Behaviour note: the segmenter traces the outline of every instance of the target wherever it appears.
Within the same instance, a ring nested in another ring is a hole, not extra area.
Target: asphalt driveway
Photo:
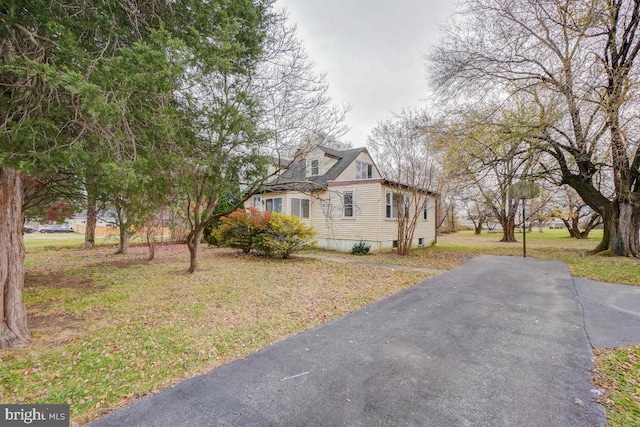
[[[578,299],[579,291],[562,262],[533,259],[481,256],[437,277],[358,311],[269,347],[246,358],[221,367],[205,375],[188,380],[97,421],[94,426],[480,426],[605,426],[604,409],[594,401],[591,381],[591,346],[585,325],[584,306]]]

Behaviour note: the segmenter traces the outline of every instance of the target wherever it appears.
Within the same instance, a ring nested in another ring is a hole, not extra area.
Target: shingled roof
[[[306,176],[306,159],[303,158],[291,161],[289,166],[278,178],[275,182],[269,185],[268,191],[285,191],[289,190],[308,191],[326,189],[329,181],[335,180],[362,152],[366,152],[366,148],[359,148],[341,151],[322,146],[318,146],[327,156],[338,159],[338,162],[334,165],[323,175],[311,176]]]

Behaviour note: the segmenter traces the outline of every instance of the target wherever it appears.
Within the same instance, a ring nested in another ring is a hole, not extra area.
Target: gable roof
[[[314,176],[306,176],[306,159],[302,158],[293,160],[276,181],[268,186],[268,191],[284,191],[288,190],[307,191],[326,189],[329,181],[335,180],[363,151],[368,153],[365,147],[341,151],[322,146],[316,148],[318,148],[323,151],[325,156],[331,157],[339,160],[325,174]]]
[[[261,191],[266,192],[271,192],[296,191],[307,192],[328,189],[330,181],[336,180],[345,170],[360,154],[364,152],[371,157],[365,147],[358,148],[340,151],[328,147],[318,146],[317,148],[323,151],[325,156],[331,157],[338,160],[324,175],[308,176],[306,174],[307,166],[305,158],[299,158],[292,160],[279,160],[278,165],[283,168],[283,171],[278,177],[276,181],[269,184]],[[383,178],[381,182],[386,185],[407,189],[411,188],[410,186]],[[420,191],[433,196],[439,196],[439,194],[428,189],[417,189]]]

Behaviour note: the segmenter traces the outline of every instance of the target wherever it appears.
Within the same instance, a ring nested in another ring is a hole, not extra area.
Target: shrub
[[[291,254],[300,250],[307,245],[311,243],[315,232],[311,227],[306,225],[301,219],[295,216],[290,216],[279,213],[273,213],[267,229],[256,237],[254,246],[268,256],[279,256],[283,258],[289,258]]]
[[[356,255],[366,255],[370,252],[371,245],[361,240],[357,243],[354,244],[351,251],[351,254]]]
[[[211,232],[211,236],[218,245],[242,249],[243,253],[249,253],[253,246],[257,236],[268,228],[270,220],[270,212],[261,212],[251,207],[246,209],[239,209],[233,212],[229,215],[221,218],[219,225]]]

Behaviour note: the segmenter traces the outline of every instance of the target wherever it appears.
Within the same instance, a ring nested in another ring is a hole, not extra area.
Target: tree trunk
[[[634,236],[634,231],[636,228],[633,223],[634,214],[634,208],[630,203],[627,202],[618,204],[618,213],[619,211],[617,226],[610,242],[610,248],[613,255],[620,256],[638,256],[638,239],[637,232]]]
[[[515,213],[509,213],[507,217],[501,223],[503,230],[503,236],[500,242],[517,242],[515,235]]]
[[[582,239],[587,239],[589,235],[589,234],[597,225],[601,224],[600,218],[600,214],[593,214],[589,220],[584,230],[580,232],[580,235]]]
[[[474,234],[476,235],[480,235],[482,231],[483,227],[481,222],[479,222],[474,228]]]
[[[152,240],[150,241],[148,240],[149,257],[148,259],[149,261],[153,261],[155,258],[156,242]]]
[[[94,249],[95,245],[95,228],[96,230],[98,212],[97,207],[97,202],[95,198],[91,194],[89,190],[87,198],[87,217],[86,224],[84,245],[84,249]]]
[[[196,229],[192,230],[189,234],[187,238],[187,245],[189,249],[190,255],[190,266],[187,272],[191,274],[197,271],[198,267],[198,260],[197,258],[199,245],[201,241],[204,228],[197,227]]]
[[[156,246],[157,242],[156,241],[155,236],[153,236],[153,229],[148,228],[150,227],[149,223],[147,223],[147,245],[149,248],[149,261],[153,261],[155,259],[156,255]]]
[[[129,246],[130,238],[129,234],[121,227],[120,229],[119,244],[118,251],[117,249],[116,254],[123,255],[127,254]]]
[[[571,237],[578,239],[581,239],[580,231],[578,226],[577,219],[573,218],[571,224],[566,220],[562,220],[565,225],[565,226],[569,232]]]
[[[408,251],[406,245],[406,218],[398,218],[397,223],[397,255],[401,256],[406,255]]]
[[[606,210],[604,216],[604,230],[602,240],[594,251],[595,253],[604,252],[608,252],[612,255],[621,256],[632,256],[637,257],[640,253],[640,249],[638,239],[638,235],[640,215],[640,209],[634,207],[629,203],[614,201]]]
[[[116,206],[115,208],[119,230],[119,247],[115,254],[120,254],[122,255],[127,254],[129,246],[130,236],[127,225],[124,220],[123,210],[120,206]]]
[[[28,331],[26,311],[23,294],[24,286],[24,247],[22,231],[24,220],[22,208],[23,200],[23,193],[21,176],[18,171],[0,165],[0,207],[3,213],[0,218],[0,348],[25,346],[28,339]]]

